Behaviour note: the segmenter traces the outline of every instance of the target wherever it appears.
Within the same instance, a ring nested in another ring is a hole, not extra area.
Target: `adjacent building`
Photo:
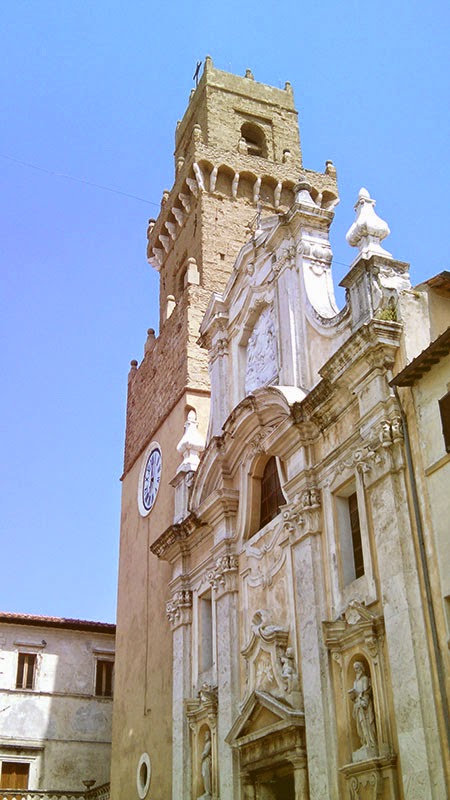
[[[448,272],[412,289],[407,264],[395,259],[381,244],[389,232],[366,189],[360,191],[347,237],[357,254],[344,280],[346,303],[339,311],[334,296],[329,232],[338,195],[335,167],[328,161],[322,174],[303,168],[292,88],[277,89],[257,83],[249,70],[242,78],[215,69],[210,58],[176,133],[174,186],[163,193],[160,215],[148,225],[148,257],[160,274],[160,333],[149,330],[142,363],[132,362],[129,376],[119,575],[116,683],[114,706],[111,797],[162,800],[320,800],[392,798],[439,800],[447,796],[448,775],[448,534],[449,338],[450,300]]]
[[[48,793],[58,792],[82,796],[91,786],[99,787],[109,782],[113,684],[115,649],[115,625],[88,621],[4,613],[0,613],[0,790],[18,790]]]

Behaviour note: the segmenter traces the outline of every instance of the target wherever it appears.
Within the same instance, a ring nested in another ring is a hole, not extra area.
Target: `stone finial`
[[[134,359],[130,361],[130,369],[128,375],[128,381],[132,380],[137,371],[138,365],[138,361]]]
[[[315,208],[317,204],[314,201],[311,196],[311,186],[305,181],[300,181],[295,187],[295,202],[300,204],[314,206]]]
[[[152,351],[155,344],[156,339],[155,335],[155,331],[153,328],[149,328],[147,332],[147,338],[144,347],[144,354],[148,354],[147,353]]]
[[[196,471],[200,460],[200,455],[205,448],[205,441],[199,432],[196,412],[192,409],[188,414],[183,436],[177,446],[177,450],[184,459],[178,468],[176,473],[185,472]]]
[[[166,319],[169,319],[175,308],[176,304],[175,298],[172,294],[167,296],[166,305]]]
[[[254,76],[252,72],[252,70],[247,68],[245,73],[245,77],[249,79],[254,80]]]
[[[331,160],[327,160],[325,166],[325,174],[329,175],[331,177],[336,178],[337,173],[334,165],[332,161]]]
[[[200,285],[200,275],[195,257],[188,257],[186,264],[186,270],[184,280],[184,285],[186,286],[190,284]]]
[[[351,245],[359,248],[360,255],[364,258],[368,258],[373,255],[380,255],[388,258],[392,258],[391,254],[380,245],[381,241],[389,235],[390,230],[386,222],[377,215],[374,210],[375,200],[371,198],[369,192],[364,188],[360,188],[357,202],[354,207],[356,212],[356,219],[347,233],[346,238],[347,242]]]
[[[166,189],[163,191],[161,202],[161,208],[165,205],[170,195],[170,191]]]

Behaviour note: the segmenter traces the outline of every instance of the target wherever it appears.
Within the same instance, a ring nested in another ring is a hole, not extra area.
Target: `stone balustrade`
[[[109,800],[110,796],[110,790],[109,783],[101,786],[93,788],[89,790],[65,792],[67,791],[42,791],[38,790],[34,791],[22,790],[0,790],[0,800]]]

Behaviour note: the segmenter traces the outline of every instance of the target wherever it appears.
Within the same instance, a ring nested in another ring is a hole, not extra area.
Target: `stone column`
[[[302,685],[303,690],[306,734],[307,766],[309,779],[309,795],[302,789],[304,796],[312,800],[338,800],[336,759],[333,742],[334,725],[330,711],[332,696],[327,653],[322,638],[322,622],[324,618],[324,583],[320,537],[321,519],[320,494],[317,489],[307,490],[284,514],[285,524],[290,533],[293,570],[293,582],[300,640]]]
[[[257,800],[255,785],[251,775],[245,773],[241,775],[241,780],[243,788],[243,800]]]
[[[216,601],[218,707],[218,720],[217,724],[218,742],[219,794],[221,800],[238,800],[240,796],[239,776],[237,766],[237,755],[224,740],[235,721],[238,710],[239,686],[239,634],[238,611],[238,558],[234,555],[228,554],[219,557],[216,562],[216,567],[208,576],[215,593]]]
[[[307,765],[305,759],[303,758],[296,760],[291,759],[294,769],[294,778],[295,800],[309,800]]]
[[[185,711],[185,699],[190,696],[191,686],[191,632],[192,610],[192,592],[187,589],[182,589],[175,592],[171,601],[166,604],[167,615],[172,628],[173,636],[173,667],[172,714],[173,718],[172,733],[173,737],[172,756],[172,794],[173,800],[191,800],[191,775],[190,734],[188,721]]]

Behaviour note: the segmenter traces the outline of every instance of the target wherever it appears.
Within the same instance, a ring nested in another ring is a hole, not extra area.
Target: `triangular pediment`
[[[293,708],[282,701],[265,692],[253,691],[245,703],[240,713],[226,738],[227,742],[232,746],[238,747],[250,739],[262,738],[287,727],[304,725],[304,713]]]

